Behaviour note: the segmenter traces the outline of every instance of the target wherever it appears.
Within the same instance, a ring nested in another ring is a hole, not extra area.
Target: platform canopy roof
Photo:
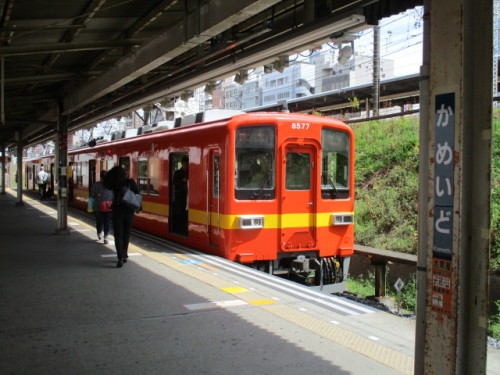
[[[303,51],[351,32],[377,24],[378,20],[422,4],[422,0],[237,0],[49,0],[0,0],[1,111],[0,116],[0,144],[10,146],[19,138],[26,144],[34,143],[53,136],[60,113],[67,118],[69,130],[92,126],[101,121],[126,114],[135,109],[162,101],[166,103],[184,92],[246,69],[251,69],[276,60],[281,56]]]

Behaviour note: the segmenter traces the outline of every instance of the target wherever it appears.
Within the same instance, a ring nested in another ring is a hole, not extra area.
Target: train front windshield
[[[322,173],[321,177],[322,193],[322,199],[349,198],[349,163],[350,139],[348,134],[342,131],[326,128],[322,130]]]
[[[236,199],[245,200],[267,200],[274,199],[275,195],[275,134],[274,127],[270,126],[258,126],[252,127],[248,126],[237,129],[236,134],[236,148],[235,173]]]

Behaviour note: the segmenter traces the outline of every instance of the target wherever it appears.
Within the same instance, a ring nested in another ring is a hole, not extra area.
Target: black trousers
[[[128,258],[128,248],[131,228],[134,220],[134,210],[121,206],[113,209],[112,221],[113,225],[113,230],[115,242],[115,246],[118,260],[122,260]]]
[[[39,192],[40,200],[45,200],[46,198],[46,185],[45,183],[43,184],[38,184],[39,188]]]

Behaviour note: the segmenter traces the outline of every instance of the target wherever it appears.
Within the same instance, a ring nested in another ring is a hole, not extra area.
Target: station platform
[[[97,240],[93,222],[71,213],[68,218],[69,234],[56,234],[57,213],[54,204],[24,196],[22,206],[16,205],[15,192],[8,189],[6,195],[0,195],[0,293],[2,304],[0,311],[0,361],[2,374],[211,374],[217,375],[306,374],[368,374],[372,375],[413,374],[415,322],[335,296],[330,296],[244,266],[174,245],[162,245],[140,237],[132,237],[128,263],[117,269],[113,241],[106,245]],[[488,374],[500,374],[500,352],[488,350]]]

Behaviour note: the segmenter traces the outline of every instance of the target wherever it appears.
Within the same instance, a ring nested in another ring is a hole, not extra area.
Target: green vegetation
[[[495,338],[500,339],[500,301],[495,301],[496,308],[497,312],[497,314],[495,314],[490,317],[489,328],[489,335]]]
[[[347,287],[350,292],[362,298],[370,297],[375,295],[375,277],[373,272],[368,272],[366,276],[360,276],[356,278],[349,278],[347,281]],[[400,300],[399,302],[402,313],[414,313],[416,309],[416,279],[414,275],[408,280],[404,280],[404,285],[401,291]],[[387,295],[397,302],[397,291],[391,286],[397,281],[388,279],[387,282],[386,289]]]
[[[353,124],[352,127],[356,135],[356,173],[355,242],[361,244],[378,248],[416,254],[417,250],[418,191],[419,117],[410,117]],[[494,115],[492,141],[492,158],[491,223],[491,246],[490,269],[492,273],[500,274],[500,110],[495,110]],[[361,296],[369,296],[374,294],[374,278],[372,274],[367,277],[348,280],[348,290]],[[402,291],[402,307],[410,311],[414,311],[415,305],[416,281],[404,279],[405,285]],[[500,339],[500,301],[496,301],[497,311],[490,319],[490,335]],[[391,283],[388,279],[387,291],[395,296]]]
[[[356,205],[355,209],[356,229],[356,243],[379,248],[415,254],[417,250],[417,231],[418,209],[417,202],[418,190],[418,117],[400,118],[387,121],[372,121],[364,123],[352,124],[356,135]]]
[[[356,187],[355,228],[356,243],[384,249],[416,254],[417,250],[418,194],[418,186],[419,120],[418,116],[379,121],[371,121],[353,124],[352,127],[356,135]],[[500,111],[495,111],[493,127],[493,153],[491,210],[492,244],[490,268],[492,273],[500,273]]]
[[[361,276],[355,279],[351,278],[348,278],[347,283],[347,288],[350,292],[355,294],[360,297],[364,298],[375,295],[375,277],[373,273],[369,272],[366,277]]]

